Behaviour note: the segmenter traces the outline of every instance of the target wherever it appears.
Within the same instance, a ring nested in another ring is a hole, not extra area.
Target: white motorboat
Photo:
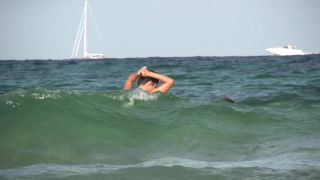
[[[287,45],[282,47],[270,48],[269,48],[265,50],[273,55],[283,56],[298,55],[305,55],[306,53],[302,51],[302,50],[295,47],[296,46]]]

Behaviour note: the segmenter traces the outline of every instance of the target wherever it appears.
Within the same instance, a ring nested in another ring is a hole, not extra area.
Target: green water
[[[320,56],[292,57],[206,57],[127,59],[113,59],[106,61],[0,61],[1,76],[0,81],[0,179],[240,179],[318,179],[320,175],[320,102]],[[144,64],[157,71],[167,74],[177,81],[167,95],[151,94],[136,90],[126,92],[121,90],[126,77]],[[225,102],[224,97],[232,98],[236,103]]]

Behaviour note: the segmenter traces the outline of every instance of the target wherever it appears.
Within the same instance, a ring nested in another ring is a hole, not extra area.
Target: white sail
[[[88,1],[86,0],[84,2],[84,6],[77,33],[73,48],[72,55],[71,53],[71,58],[77,58],[79,50],[81,39],[83,40],[83,58],[90,59],[96,59],[105,58],[104,54],[98,53],[88,53],[88,45],[87,26],[87,19]]]

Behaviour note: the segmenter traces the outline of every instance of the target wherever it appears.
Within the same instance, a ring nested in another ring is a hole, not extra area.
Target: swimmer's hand
[[[138,70],[138,75],[143,77],[147,77],[149,72],[150,72],[145,65],[144,67],[140,68],[139,72]]]

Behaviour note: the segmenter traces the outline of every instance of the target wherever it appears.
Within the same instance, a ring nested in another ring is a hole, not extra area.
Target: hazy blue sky
[[[95,30],[92,18],[89,24],[89,51],[103,53],[109,57],[135,57],[158,56],[223,56],[246,55],[266,55],[264,48],[280,46],[288,43],[295,45],[308,52],[320,52],[320,0],[315,0],[89,0],[89,4],[99,30]],[[83,5],[83,0],[1,0],[0,11],[1,32],[0,37],[0,59],[64,59],[70,56],[81,16]]]

